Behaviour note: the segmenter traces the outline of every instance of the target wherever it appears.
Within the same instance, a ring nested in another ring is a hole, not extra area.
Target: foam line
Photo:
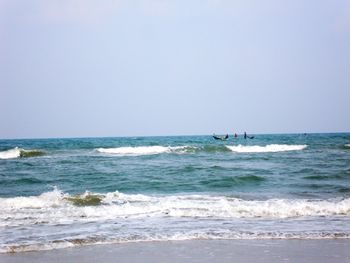
[[[225,146],[229,149],[234,152],[243,153],[256,153],[275,152],[294,151],[306,149],[308,145],[296,145],[276,144],[269,144],[271,145],[261,146],[256,146],[258,145],[252,146],[245,146],[241,145],[235,146]]]

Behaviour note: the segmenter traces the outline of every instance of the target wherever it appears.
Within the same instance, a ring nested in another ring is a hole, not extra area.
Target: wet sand
[[[24,262],[29,263],[40,262],[44,263],[75,262],[93,263],[98,262],[104,263],[115,262],[168,262],[172,263],[183,262],[199,262],[203,263],[220,262],[231,262],[242,263],[261,262],[265,263],[282,262],[314,262],[323,263],[334,262],[341,263],[350,262],[350,239],[331,239],[327,240],[206,240],[184,241],[154,242],[128,243],[121,244],[99,245],[44,251],[28,252],[8,254],[0,254],[0,262],[5,263],[20,263]]]

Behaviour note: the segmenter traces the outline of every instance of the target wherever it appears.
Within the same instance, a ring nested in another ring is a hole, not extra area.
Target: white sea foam
[[[151,155],[165,153],[184,153],[188,147],[189,146],[173,146],[175,147],[167,146],[168,147],[162,146],[140,146],[138,147],[128,147],[106,148],[98,148],[97,151],[103,153],[119,155]]]
[[[350,144],[345,144],[345,147],[350,147]]]
[[[119,218],[170,217],[219,218],[269,218],[273,219],[312,216],[327,216],[350,215],[350,199],[334,200],[276,199],[272,199],[263,201],[245,200],[220,196],[199,195],[165,196],[129,195],[117,192],[102,194],[87,193],[78,197],[84,199],[88,195],[97,195],[101,197],[101,204],[94,206],[78,206],[73,203],[69,194],[65,194],[57,189],[51,192],[44,193],[39,196],[4,198],[0,198],[0,227],[32,224],[36,224],[44,221],[52,224],[83,221],[95,221]]]
[[[73,238],[68,238],[64,240],[56,240],[44,243],[36,242],[32,244],[16,244],[1,246],[0,244],[0,253],[13,253],[35,251],[42,251],[56,249],[70,248],[78,246],[97,244],[107,244],[145,242],[154,241],[152,242],[173,241],[200,240],[235,240],[242,239],[246,240],[248,239],[252,240],[261,239],[267,240],[276,239],[318,239],[316,240],[325,239],[331,239],[350,238],[350,234],[342,232],[328,232],[316,233],[304,231],[305,232],[295,232],[283,233],[276,231],[276,232],[242,231],[209,230],[209,231],[184,231],[173,233],[149,234],[145,233],[143,234],[124,236],[126,237],[100,238],[96,237],[92,238],[87,237]]]
[[[345,227],[349,221],[350,211],[350,199],[324,200],[290,199],[248,200],[222,196],[198,195],[186,195],[154,196],[138,194],[125,194],[118,192],[112,192],[104,194],[86,192],[78,196],[74,196],[55,189],[37,196],[4,198],[0,198],[0,228],[7,230],[0,234],[0,253],[36,250],[45,250],[90,244],[124,242],[206,239],[240,239],[303,238],[350,238],[350,228]],[[98,204],[93,206],[79,205],[73,201],[77,199],[87,200],[89,196],[98,196],[102,201]],[[324,225],[325,220],[330,223],[329,227]]]
[[[63,204],[64,198],[70,196],[64,193],[56,188],[50,192],[46,192],[38,196],[21,197],[23,196],[8,198],[0,198],[0,211],[8,209],[10,211],[15,211],[28,208],[29,209],[42,209],[52,207],[58,207]]]
[[[302,150],[307,148],[307,145],[296,145],[276,144],[269,144],[271,145],[261,146],[256,146],[258,145],[252,146],[243,146],[245,145],[231,146],[227,145],[226,147],[232,151],[234,152],[243,153],[256,153],[275,152],[294,151],[298,150]]]
[[[6,151],[1,151],[0,154],[0,159],[9,159],[16,158],[20,157],[21,151],[23,149],[21,149],[17,147]]]
[[[16,147],[17,148],[15,148],[5,151],[0,152],[0,159],[10,159],[22,157],[29,157],[40,156],[45,154],[43,151],[39,150],[27,150]]]

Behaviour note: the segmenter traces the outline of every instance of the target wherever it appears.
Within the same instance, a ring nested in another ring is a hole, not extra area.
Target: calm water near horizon
[[[218,141],[209,136],[186,136],[49,139],[0,140],[0,253],[59,248],[93,244],[126,242],[204,239],[250,239],[299,238],[303,239],[350,238],[350,133],[312,134],[256,135],[254,139],[235,138],[231,136],[227,141]]]

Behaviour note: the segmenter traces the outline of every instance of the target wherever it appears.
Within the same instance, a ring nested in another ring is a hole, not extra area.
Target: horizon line
[[[210,134],[191,134],[169,135],[131,135],[109,136],[75,136],[69,137],[71,136],[55,137],[30,137],[8,138],[0,138],[0,140],[4,141],[5,140],[39,140],[60,139],[91,139],[102,138],[100,139],[107,138],[139,138],[162,137],[180,137],[203,136],[211,136],[214,134],[218,135],[233,134],[230,136],[234,136],[235,133],[214,133]],[[350,133],[350,131],[340,131],[336,132],[279,132],[273,133],[275,132],[269,133],[247,133],[250,135],[290,135],[305,134],[309,135],[316,134],[345,134]],[[243,135],[245,133],[236,133],[239,135]]]

